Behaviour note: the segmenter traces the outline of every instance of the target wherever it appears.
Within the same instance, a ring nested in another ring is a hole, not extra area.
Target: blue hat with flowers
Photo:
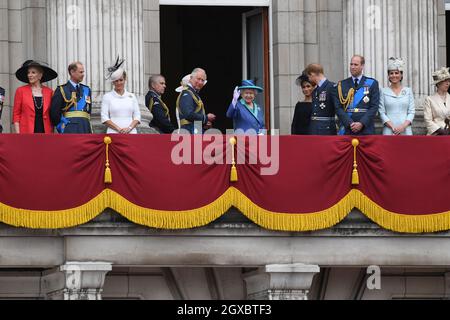
[[[248,89],[257,90],[258,92],[262,92],[264,91],[263,88],[260,87],[255,85],[253,81],[249,80],[243,80],[242,83],[242,85],[237,89],[242,90]]]

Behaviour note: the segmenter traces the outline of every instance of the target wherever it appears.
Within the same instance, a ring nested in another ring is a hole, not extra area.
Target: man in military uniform
[[[170,113],[169,109],[162,99],[162,96],[165,92],[166,87],[166,83],[165,78],[161,75],[155,75],[150,77],[149,82],[149,87],[150,89],[145,98],[145,102],[147,107],[153,116],[153,120],[150,124],[150,126],[159,132],[165,134],[172,134],[176,129],[172,123],[170,117]]]
[[[3,131],[3,128],[1,122],[2,114],[3,110],[3,106],[5,98],[5,93],[6,93],[4,88],[0,87],[0,133],[4,132]]]
[[[328,80],[327,79],[324,74],[324,68],[319,64],[309,64],[305,71],[311,83],[317,86],[313,92],[312,103],[312,114],[310,128],[310,135],[337,135],[335,106],[334,102],[335,90],[336,85]]]
[[[53,97],[51,107],[51,119],[58,132],[62,134],[88,134],[92,133],[92,129],[90,121],[90,116],[92,108],[91,103],[91,89],[87,86],[80,83],[84,80],[85,73],[84,66],[79,62],[73,62],[68,68],[70,79],[65,85],[58,86]]]
[[[335,101],[336,105],[336,111],[341,123],[339,135],[371,135],[375,134],[375,127],[374,123],[379,107],[380,96],[379,85],[375,79],[363,76],[363,72],[365,64],[365,58],[356,54],[351,61],[350,67],[351,77],[338,83],[337,93]]]
[[[205,107],[203,102],[199,94],[205,85],[207,78],[205,70],[198,68],[193,71],[187,88],[182,91],[177,101],[177,108],[179,112],[181,128],[193,134],[202,134],[204,129],[208,129],[211,128],[216,118],[215,114],[206,114]]]

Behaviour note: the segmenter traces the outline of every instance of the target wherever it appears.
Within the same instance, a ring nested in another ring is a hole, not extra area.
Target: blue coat
[[[343,127],[345,128],[345,135],[355,135],[350,128],[351,124],[358,122],[362,123],[364,126],[363,130],[358,135],[375,135],[375,126],[374,124],[375,118],[378,112],[380,101],[380,94],[379,85],[376,80],[363,76],[356,90],[359,90],[365,87],[366,80],[370,79],[374,81],[368,92],[366,101],[362,100],[355,106],[351,105],[349,106],[348,111],[355,110],[349,114],[345,111],[339,100],[338,94],[336,94],[336,106],[337,104],[336,112]],[[342,81],[342,91],[344,98],[346,98],[350,89],[355,87],[352,77]]]
[[[234,108],[233,104],[230,105],[227,114],[227,118],[233,119],[234,123],[234,130],[242,130],[245,132],[249,130],[253,130],[258,134],[265,130],[265,124],[264,115],[262,109],[257,105],[258,111],[257,117],[245,106],[241,99]]]
[[[310,128],[310,135],[337,135],[336,120],[335,103],[334,99],[335,93],[335,83],[325,80],[321,87],[315,89],[313,93],[312,108],[312,112]]]
[[[177,104],[177,108],[179,111],[181,125],[181,129],[184,129],[188,131],[192,134],[199,134],[203,133],[203,126],[208,123],[208,119],[206,115],[205,107],[201,98],[198,92],[189,86],[189,87],[182,91],[178,99]]]
[[[381,89],[380,100],[380,105],[379,109],[380,117],[384,125],[388,122],[392,122],[394,126],[399,126],[404,124],[407,120],[413,123],[416,111],[414,95],[410,88],[403,88],[399,96],[394,93],[391,88],[388,87]],[[383,135],[393,135],[393,131],[386,126],[384,126]],[[402,135],[413,135],[412,127],[410,125]]]
[[[175,126],[171,122],[170,115],[170,111],[164,103],[159,95],[155,91],[150,90],[147,94],[145,98],[145,102],[147,107],[152,114],[153,115],[153,119],[150,125],[152,127],[164,134],[172,134],[176,130]]]
[[[66,119],[63,113],[69,112],[80,111],[90,115],[92,110],[92,97],[91,89],[87,86],[80,84],[80,90],[77,91],[69,81],[64,85],[58,87],[54,93],[51,104],[51,108],[50,112],[52,124],[56,127],[62,124],[65,124],[64,134],[88,134],[92,133],[92,127],[91,129],[90,119],[84,118],[74,118]],[[73,92],[75,94],[77,104],[83,99],[82,107],[75,103],[69,108],[70,103],[66,102],[67,100],[71,100]],[[60,87],[64,93],[63,97]]]

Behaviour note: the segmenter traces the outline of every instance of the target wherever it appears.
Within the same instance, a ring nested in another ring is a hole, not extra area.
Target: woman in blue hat
[[[247,134],[263,134],[266,128],[265,127],[263,108],[256,104],[255,100],[258,93],[262,93],[263,89],[255,85],[253,81],[249,80],[244,80],[241,86],[236,88],[234,92],[233,100],[228,109],[227,117],[234,120],[234,131],[243,131]]]

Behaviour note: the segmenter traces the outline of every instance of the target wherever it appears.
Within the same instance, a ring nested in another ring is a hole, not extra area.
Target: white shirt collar
[[[124,93],[123,95],[119,95],[114,89],[112,91],[115,97],[120,98],[125,98],[131,95],[129,93],[125,88]]]
[[[353,82],[355,82],[355,79],[358,79],[358,83],[360,83],[362,79],[363,75],[362,73],[360,76],[356,78],[352,76]]]
[[[81,84],[73,82],[70,78],[69,81],[74,88],[77,88],[78,84],[79,85]]]
[[[319,88],[323,86],[322,85],[327,81],[327,78],[324,78],[324,79],[320,81],[318,86]]]

